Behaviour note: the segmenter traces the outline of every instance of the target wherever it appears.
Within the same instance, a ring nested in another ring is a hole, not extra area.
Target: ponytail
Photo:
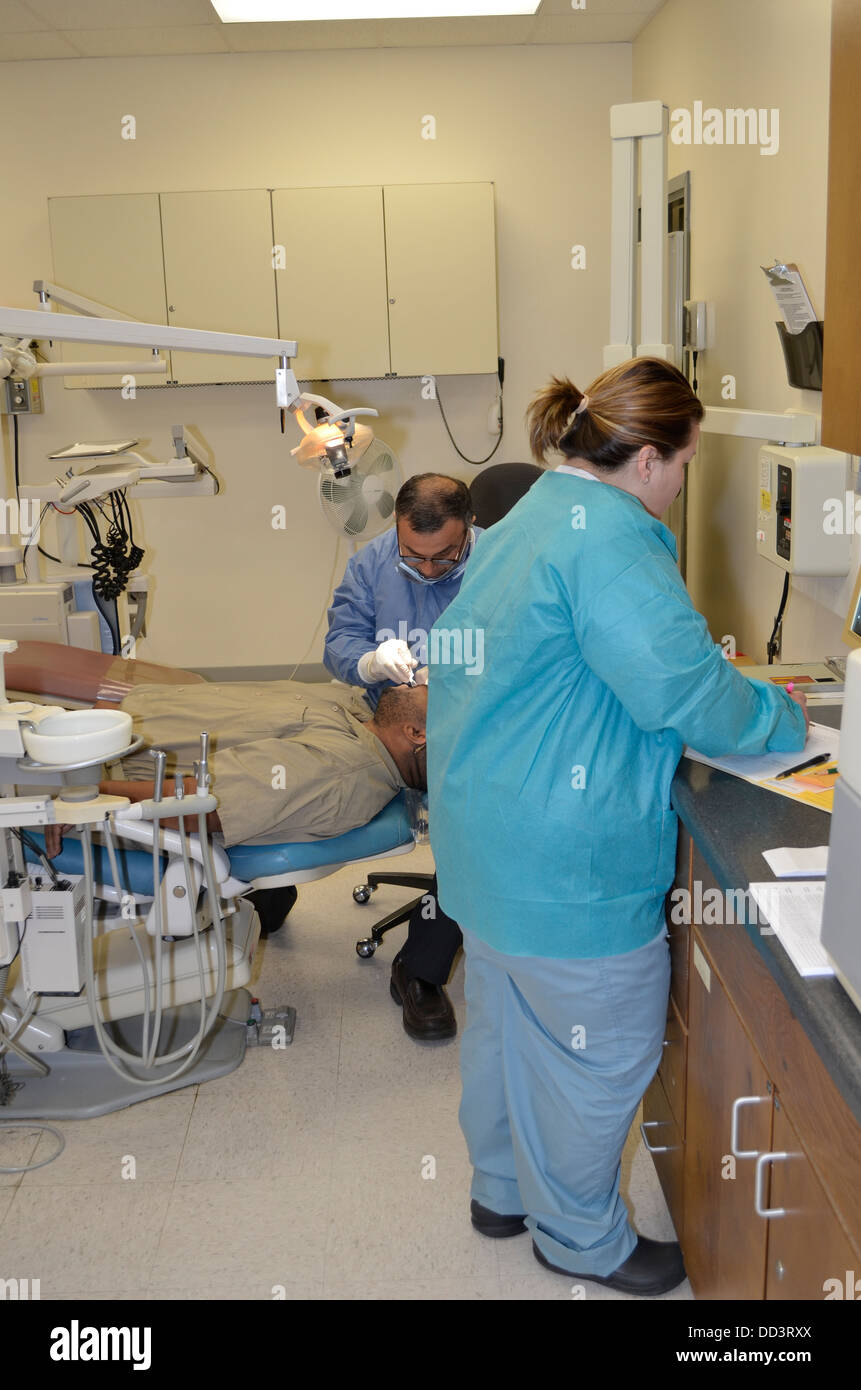
[[[553,377],[549,385],[535,395],[527,411],[529,442],[535,459],[544,463],[549,452],[558,452],[567,458],[578,458],[609,471],[624,466],[642,446],[653,446],[664,459],[688,446],[695,424],[704,417],[704,408],[682,373],[673,365],[660,359],[645,357],[630,360],[599,375],[584,394],[567,379]]]

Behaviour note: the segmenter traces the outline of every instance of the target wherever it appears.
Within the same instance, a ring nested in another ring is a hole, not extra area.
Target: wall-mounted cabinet
[[[48,203],[53,256],[53,279],[57,284],[143,322],[167,324],[159,194],[126,195],[51,198]],[[58,345],[58,354],[64,362],[153,360],[151,351],[132,348],[67,344]],[[118,385],[117,377],[103,375],[64,378],[66,386],[77,388]],[[166,377],[142,377],[140,382],[163,382]]]
[[[493,184],[480,183],[196,192],[50,199],[55,282],[142,321],[298,340],[300,353],[293,365],[299,380],[495,372],[498,352]],[[270,380],[268,364],[259,359],[175,352],[169,378],[181,384]],[[117,378],[67,378],[69,386],[117,385]],[[66,360],[92,360],[93,349],[65,347]],[[133,351],[106,349],[99,358],[134,358]],[[163,378],[143,377],[138,385],[163,384]]]
[[[489,373],[496,370],[498,353],[493,188],[491,184],[396,185],[384,189],[387,264],[388,272],[391,370],[400,375]]]
[[[271,205],[267,190],[240,190],[160,194],[168,324],[178,326],[274,338],[278,336],[272,249]],[[180,352],[172,354],[173,378],[181,384],[270,380],[274,378],[274,360],[217,354]]]
[[[299,380],[319,380],[355,377],[382,377],[390,371],[387,302],[386,256],[382,188],[375,186],[344,189],[328,187],[273,190],[272,199],[275,250],[284,249],[284,266],[276,271],[279,325],[282,335],[298,341],[299,353],[293,367]]]

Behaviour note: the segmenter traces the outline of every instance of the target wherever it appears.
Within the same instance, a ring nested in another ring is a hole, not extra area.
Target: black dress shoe
[[[449,1038],[455,1035],[457,1026],[453,1008],[443,987],[420,979],[409,979],[400,960],[396,957],[392,967],[390,993],[395,1002],[403,1007],[403,1025],[408,1034],[416,1040],[435,1041]]]
[[[505,1238],[517,1235],[526,1231],[525,1219],[524,1215],[506,1215],[494,1212],[473,1199],[471,1203],[471,1221],[474,1228],[483,1235],[493,1238]]]
[[[552,1264],[533,1241],[533,1252],[537,1261],[547,1268],[571,1278],[579,1278],[602,1284],[618,1291],[643,1296],[656,1296],[667,1292],[681,1284],[686,1277],[681,1250],[677,1242],[657,1242],[640,1235],[635,1248],[627,1260],[608,1276],[599,1276],[589,1273],[580,1274]]]
[[[246,896],[257,911],[261,926],[260,935],[263,939],[267,938],[281,927],[287,916],[297,901],[298,891],[294,884],[278,888],[256,890]]]

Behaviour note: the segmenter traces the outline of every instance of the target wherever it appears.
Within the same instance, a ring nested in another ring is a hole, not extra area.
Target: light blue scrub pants
[[[667,932],[663,927],[653,941],[627,954],[597,959],[567,959],[504,955],[464,929],[467,1024],[461,1043],[462,1098],[460,1118],[474,1170],[471,1197],[499,1214],[525,1214],[535,1243],[550,1262],[574,1273],[609,1276],[626,1260],[636,1246],[636,1235],[619,1192],[622,1150],[639,1103],[660,1062],[667,1015],[670,967]]]

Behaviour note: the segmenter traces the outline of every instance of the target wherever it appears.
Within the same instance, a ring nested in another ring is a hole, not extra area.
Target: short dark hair
[[[415,532],[425,534],[437,532],[451,519],[459,520],[469,527],[473,517],[473,509],[468,485],[450,476],[433,473],[424,473],[409,478],[398,492],[395,508],[396,518],[405,520]]]

